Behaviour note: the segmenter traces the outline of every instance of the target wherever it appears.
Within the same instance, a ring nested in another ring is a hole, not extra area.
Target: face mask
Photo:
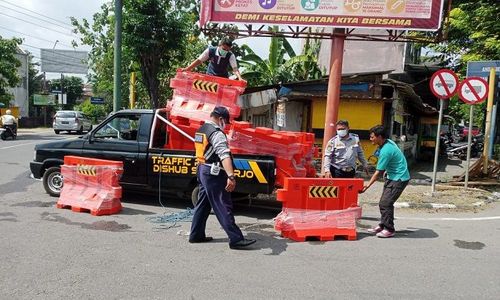
[[[221,48],[219,48],[219,52],[220,56],[221,56],[225,57],[228,52],[228,51],[225,50]]]
[[[345,130],[337,130],[337,135],[342,138],[343,137],[344,137],[348,134],[348,130],[344,129]]]
[[[225,123],[223,119],[221,119],[219,125],[220,128],[223,129],[224,129],[226,124]]]

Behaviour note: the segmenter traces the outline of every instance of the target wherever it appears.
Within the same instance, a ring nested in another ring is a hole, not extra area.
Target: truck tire
[[[199,186],[197,184],[193,190],[191,194],[191,200],[194,208],[195,206],[196,208],[196,205],[198,201]]]
[[[60,166],[53,166],[55,167],[51,167],[46,170],[43,176],[43,185],[45,190],[50,196],[55,197],[59,197],[63,184],[63,179]]]

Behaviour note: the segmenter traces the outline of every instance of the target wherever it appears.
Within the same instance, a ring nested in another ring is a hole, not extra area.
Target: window
[[[57,112],[56,117],[61,118],[75,118],[75,113],[73,112]]]
[[[115,118],[111,120],[98,130],[94,135],[95,138],[111,139],[126,140],[137,140],[137,134],[140,122],[140,116],[136,115],[129,115],[125,116],[120,116]]]

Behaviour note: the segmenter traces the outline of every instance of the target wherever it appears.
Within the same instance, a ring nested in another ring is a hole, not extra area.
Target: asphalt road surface
[[[53,139],[76,138],[75,135],[55,135],[49,130],[23,130],[16,141],[0,141],[0,299],[472,299],[500,299],[500,207],[497,203],[478,213],[429,212],[404,210],[397,210],[397,237],[390,239],[380,239],[366,233],[367,228],[377,223],[378,211],[374,208],[365,207],[359,224],[357,241],[338,240],[330,242],[309,241],[301,243],[282,238],[273,230],[273,218],[280,210],[241,203],[236,205],[236,220],[247,235],[258,240],[252,250],[237,251],[228,249],[227,239],[213,215],[208,219],[207,234],[216,239],[208,244],[188,244],[186,235],[191,223],[182,222],[169,229],[150,222],[147,218],[159,214],[185,211],[188,202],[167,195],[162,198],[165,208],[158,204],[158,196],[126,195],[121,214],[100,217],[55,208],[56,199],[45,194],[41,182],[30,178],[29,166],[35,144]]]

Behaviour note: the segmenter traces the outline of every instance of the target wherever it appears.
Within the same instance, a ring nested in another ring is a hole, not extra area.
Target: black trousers
[[[220,224],[227,234],[231,245],[239,241],[244,239],[243,235],[240,229],[236,224],[232,211],[232,205],[231,194],[225,190],[227,179],[225,172],[221,170],[220,174],[216,176],[210,174],[210,167],[206,165],[199,165],[197,174],[199,185],[198,203],[195,208],[191,227],[190,240],[202,240],[206,237],[205,233],[206,223],[212,208]]]
[[[354,178],[356,173],[356,169],[352,169],[352,171],[348,172],[346,172],[340,169],[330,166],[330,173],[333,178]]]
[[[381,197],[379,203],[379,207],[381,215],[381,220],[379,226],[384,229],[393,232],[395,231],[394,222],[394,204],[398,199],[406,187],[409,181],[395,181],[386,179]]]

